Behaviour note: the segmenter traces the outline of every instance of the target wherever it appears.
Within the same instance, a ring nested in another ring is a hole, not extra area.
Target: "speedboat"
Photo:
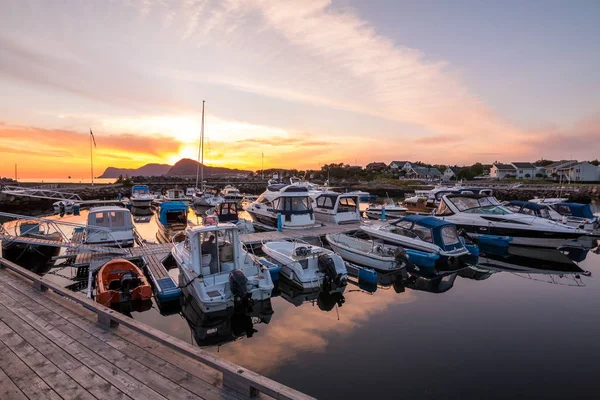
[[[570,244],[591,247],[593,237],[584,230],[568,226],[561,223],[542,218],[512,212],[504,206],[493,196],[456,194],[454,195],[445,195],[435,213],[436,218],[456,224],[457,228],[464,230],[468,235],[476,240],[483,235],[496,235],[514,238],[511,243],[515,245],[555,248]]]
[[[330,191],[321,192],[311,197],[313,201],[312,206],[316,220],[334,224],[356,223],[362,221],[361,213],[359,206],[359,195],[347,193],[338,193]]]
[[[240,234],[250,233],[254,232],[254,227],[251,221],[240,218],[238,213],[239,209],[238,203],[234,201],[225,201],[206,211],[206,217],[217,217],[219,222],[235,224],[238,228]]]
[[[282,229],[304,229],[319,226],[315,221],[315,216],[312,207],[312,201],[306,187],[295,185],[276,184],[268,186],[266,191],[254,202],[247,206],[246,210],[250,215],[255,225],[261,228],[269,230],[275,229],[280,225]]]
[[[170,201],[159,205],[156,221],[158,229],[156,235],[159,242],[164,243],[170,243],[177,234],[184,232],[188,224],[188,206],[182,202]]]
[[[73,211],[74,201],[70,200],[59,200],[61,201],[54,202],[53,205],[53,210],[55,214],[64,214],[62,213],[71,214]]]
[[[538,197],[531,199],[530,198],[529,202],[540,204],[554,204],[566,202],[570,199],[566,198],[557,197],[553,198],[536,198]]]
[[[280,273],[280,278],[282,277],[303,290],[310,290],[320,288],[324,288],[331,290],[346,285],[347,275],[347,271],[343,259],[337,254],[330,250],[318,246],[314,246],[298,241],[274,241],[262,244],[262,250],[270,259],[282,266]]]
[[[132,188],[130,200],[133,207],[140,208],[150,208],[155,197],[150,194],[149,187],[145,185],[134,185]]]
[[[2,241],[2,257],[40,275],[46,273],[51,267],[51,258],[59,255],[61,249],[62,235],[58,232],[49,233],[49,228],[34,222],[21,221],[14,225],[15,235],[15,239],[22,238],[29,238],[39,240],[40,243],[29,243],[21,242],[7,238]],[[43,241],[51,241],[56,243],[53,245],[46,245],[41,243]]]
[[[327,241],[333,250],[345,260],[353,263],[372,268],[379,271],[395,271],[406,267],[408,261],[406,253],[404,249],[398,246],[388,245],[372,240],[369,236],[364,234],[362,238],[359,230],[353,234],[340,233],[328,234],[326,236]]]
[[[237,227],[232,224],[224,223],[220,224],[188,227],[185,232],[185,240],[174,245],[171,253],[179,269],[179,284],[193,299],[200,310],[204,313],[230,312],[237,305],[243,306],[253,301],[266,300],[270,298],[274,287],[269,270],[257,263],[255,256],[244,250],[240,241]]]
[[[169,188],[171,189],[167,189],[166,193],[163,197],[163,201],[167,202],[168,201],[178,201],[183,202],[189,204],[189,202],[193,199],[185,195],[185,193],[182,189],[176,188]]]
[[[141,269],[131,262],[123,259],[113,259],[104,264],[98,272],[96,276],[96,301],[101,304],[107,307],[128,301],[146,301],[151,299],[153,294],[152,288]]]
[[[231,202],[235,202],[239,204],[240,204],[244,197],[237,188],[231,185],[226,185],[220,192],[220,194],[224,201]]]
[[[379,239],[385,243],[404,247],[407,251],[410,261],[420,265],[434,266],[433,264],[445,267],[449,265],[454,267],[458,263],[462,262],[470,253],[459,236],[456,227],[453,223],[430,216],[410,215],[391,223],[372,222],[361,225],[361,230],[373,238]],[[428,253],[438,257],[427,257]],[[433,260],[432,265],[428,261]]]
[[[598,218],[593,215],[591,208],[588,204],[572,203],[556,203],[551,205],[544,203],[536,203],[515,200],[503,203],[508,209],[514,212],[538,217],[560,222],[569,226],[575,227],[589,231],[593,231],[597,230],[599,225]]]
[[[118,247],[132,247],[134,244],[134,227],[132,217],[130,211],[125,208],[114,206],[104,206],[100,207],[94,207],[90,209],[87,219],[87,225],[84,231],[84,243],[89,244]]]
[[[217,193],[212,193],[208,191],[197,191],[192,198],[192,202],[194,206],[201,207],[213,207],[220,203],[224,201],[223,197],[216,194]]]
[[[384,204],[380,205],[370,204],[365,212],[367,216],[372,219],[391,219],[400,218],[405,215],[408,210],[407,208],[400,205],[394,203],[392,199],[388,197],[384,202]]]

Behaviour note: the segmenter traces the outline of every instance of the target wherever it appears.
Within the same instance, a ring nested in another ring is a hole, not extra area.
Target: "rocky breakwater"
[[[600,204],[600,185],[574,185],[572,186],[566,186],[561,188],[556,186],[528,186],[509,189],[494,188],[494,195],[500,200],[521,200],[526,201],[535,198],[556,198],[554,197],[568,198],[570,202]]]

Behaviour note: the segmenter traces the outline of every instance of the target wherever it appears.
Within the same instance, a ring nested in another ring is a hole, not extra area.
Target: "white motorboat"
[[[408,210],[407,208],[400,205],[394,203],[394,201],[389,197],[384,200],[384,204],[378,205],[374,204],[370,204],[365,212],[368,218],[375,219],[382,219],[385,211],[385,219],[391,219],[400,218],[405,215]]]
[[[589,204],[571,203],[562,202],[549,204],[529,202],[515,200],[503,203],[508,209],[514,212],[527,215],[531,215],[559,222],[569,226],[576,227],[591,232],[598,230],[599,226],[599,218],[594,215]]]
[[[338,193],[330,191],[327,191],[314,194],[310,191],[310,195],[313,201],[312,206],[316,220],[328,223],[337,224],[353,223],[360,222],[362,219],[359,207],[359,200],[360,196],[358,194],[342,193]]]
[[[71,200],[59,200],[61,201],[54,202],[53,205],[53,210],[55,214],[64,213],[71,214],[73,211],[74,202]]]
[[[84,231],[84,243],[91,244],[115,247],[132,247],[134,244],[134,227],[131,213],[128,209],[116,206],[104,206],[102,207],[94,207],[89,210],[87,221],[87,225]]]
[[[244,198],[244,195],[235,187],[231,185],[226,185],[220,192],[221,197],[225,200],[223,201],[241,203]]]
[[[359,237],[358,233],[353,235],[344,233],[328,234],[326,238],[331,248],[345,260],[354,263],[381,271],[389,272],[399,270],[406,267],[407,263],[407,259],[405,250],[399,246],[389,245],[373,240],[368,237]]]
[[[132,188],[130,200],[133,207],[140,208],[147,208],[151,207],[154,196],[150,194],[149,187],[145,185],[134,185]]]
[[[436,262],[439,266],[449,262],[453,263],[465,256],[469,256],[469,251],[460,239],[455,225],[449,222],[441,220],[430,216],[410,215],[404,217],[397,221],[390,223],[369,222],[361,224],[361,230],[373,238],[381,240],[385,243],[400,246],[409,251],[414,250],[439,256]]]
[[[296,241],[274,241],[261,244],[263,252],[275,262],[281,265],[280,277],[287,278],[290,282],[303,290],[307,290],[319,288],[324,288],[328,290],[332,290],[346,285],[347,279],[347,271],[343,259],[337,254],[330,250],[318,246],[314,246],[304,243]]]
[[[483,195],[471,195],[456,194],[452,195],[444,195],[435,213],[436,217],[454,223],[458,228],[462,229],[475,239],[482,235],[496,235],[514,238],[510,244],[539,247],[555,248],[565,245],[580,245],[586,247],[591,246],[594,238],[584,230],[568,226],[558,222],[542,218],[512,212],[498,201],[495,197]]]
[[[183,202],[187,204],[192,200],[191,198],[186,196],[184,191],[183,189],[175,188],[169,188],[171,189],[167,189],[166,193],[163,197],[163,201],[167,202],[168,201],[176,201]]]
[[[203,207],[214,207],[224,201],[224,199],[222,196],[206,191],[199,191],[194,194],[192,198],[192,202],[194,206]]]
[[[312,207],[312,201],[306,187],[295,185],[276,184],[268,186],[266,191],[254,202],[247,206],[246,210],[250,215],[256,225],[264,229],[276,229],[278,226],[278,218],[281,218],[280,222],[282,229],[304,229],[319,226],[315,221],[315,216]]]
[[[258,301],[270,299],[274,287],[269,270],[256,262],[256,257],[244,250],[240,241],[238,231],[235,225],[226,223],[225,224],[205,225],[189,228],[185,232],[185,240],[175,245],[171,252],[177,264],[179,271],[179,286],[185,289],[197,303],[202,312],[207,313],[226,312],[238,304],[242,305],[250,301]]]
[[[212,208],[208,209],[205,214],[208,217],[217,217],[219,222],[228,222],[236,225],[240,234],[252,233],[255,231],[252,222],[239,217],[239,213],[238,212],[240,207],[237,202],[229,202],[225,201]]]

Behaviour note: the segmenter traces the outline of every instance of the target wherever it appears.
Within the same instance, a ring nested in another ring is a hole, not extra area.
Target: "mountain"
[[[150,163],[152,164],[147,164],[137,169],[125,168],[108,167],[104,172],[99,178],[118,178],[120,175],[125,176],[161,176],[167,173],[171,168],[171,166],[166,164],[162,164]]]
[[[197,161],[189,159],[182,159],[175,164],[171,168],[165,175],[168,176],[195,176],[197,172],[197,167],[199,164]],[[244,174],[251,173],[251,171],[242,170],[236,169],[231,169],[222,167],[218,167],[204,166],[204,176],[219,175],[229,174],[236,173],[240,173]]]

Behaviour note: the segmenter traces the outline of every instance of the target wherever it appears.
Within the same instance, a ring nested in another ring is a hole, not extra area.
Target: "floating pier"
[[[325,224],[318,227],[303,229],[285,229],[281,231],[270,231],[241,234],[240,239],[245,245],[259,245],[263,242],[285,240],[290,240],[312,238],[321,238],[327,234],[342,233],[356,230],[360,228],[360,223],[349,223],[347,224],[338,225],[332,224]]]
[[[62,398],[103,399],[241,399],[259,395],[279,399],[311,399],[311,397],[162,332],[59,286],[11,262],[0,258],[0,398],[24,399],[31,398],[58,399]]]
[[[142,257],[146,266],[146,269],[152,283],[156,297],[160,304],[164,304],[175,301],[179,301],[182,292],[177,283],[169,274],[161,260],[167,255],[159,256],[153,254]]]

